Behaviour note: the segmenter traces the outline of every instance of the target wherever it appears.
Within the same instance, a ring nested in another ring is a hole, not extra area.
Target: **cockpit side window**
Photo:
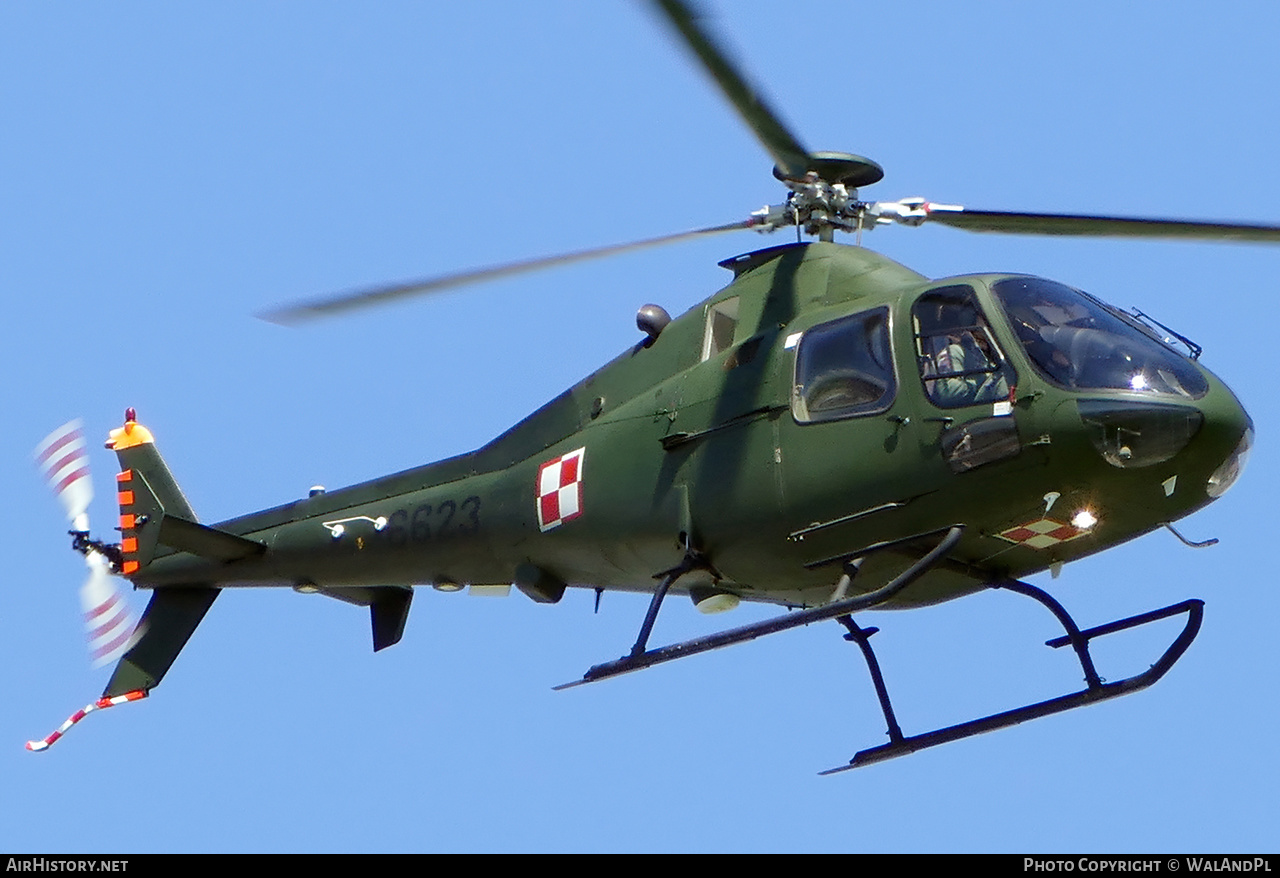
[[[820,325],[806,331],[799,342],[792,396],[793,416],[800,422],[816,422],[881,412],[888,408],[896,395],[896,383],[891,352],[888,308],[879,308]]]
[[[929,291],[918,299],[912,310],[917,359],[925,392],[933,404],[943,408],[952,408],[1007,399],[1017,379],[1013,369],[1005,360],[977,303],[972,289],[964,284]]]

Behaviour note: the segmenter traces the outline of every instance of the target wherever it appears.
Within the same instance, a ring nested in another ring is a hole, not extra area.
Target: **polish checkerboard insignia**
[[[998,534],[1002,539],[1039,550],[1048,548],[1084,535],[1088,531],[1063,522],[1048,518],[1043,518],[1008,529]]]
[[[536,504],[540,531],[546,532],[582,515],[583,509],[582,481],[585,451],[583,447],[543,463],[539,466],[536,489]]]

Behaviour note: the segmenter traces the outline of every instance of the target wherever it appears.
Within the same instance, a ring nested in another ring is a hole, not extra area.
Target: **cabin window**
[[[880,308],[820,325],[805,332],[798,345],[792,397],[793,414],[798,422],[814,422],[874,413],[885,410],[893,401],[896,389],[890,342],[888,308]]]
[[[969,286],[958,285],[930,291],[919,298],[912,311],[917,358],[925,392],[934,405],[944,408],[955,408],[1007,399],[1016,380],[1015,372],[1005,361],[993,337],[988,322],[978,307],[972,290]]]
[[[708,309],[701,360],[705,361],[733,345],[738,320],[739,304],[739,297],[735,296],[711,304]]]

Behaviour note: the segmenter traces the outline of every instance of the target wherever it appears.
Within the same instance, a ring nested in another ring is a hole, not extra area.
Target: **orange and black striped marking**
[[[120,472],[116,477],[120,510],[121,551],[123,557],[121,571],[127,577],[140,569],[140,564],[137,558],[138,542],[136,532],[137,516],[130,510],[136,500],[132,487],[133,473],[131,469]]]

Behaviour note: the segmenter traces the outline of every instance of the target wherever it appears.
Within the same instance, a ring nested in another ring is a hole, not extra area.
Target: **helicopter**
[[[891,745],[854,757],[858,765],[1123,693],[1154,682],[1159,673],[1106,685],[1090,667],[1088,639],[1160,617],[1150,614],[1083,631],[1063,622],[1090,685],[1067,700],[916,737],[898,731],[858,610],[919,607],[993,586],[1016,590],[1023,578],[1171,524],[1225,491],[1239,471],[1250,433],[1248,417],[1228,389],[1199,365],[1194,345],[1177,354],[1178,335],[1062,285],[1022,276],[983,275],[932,281],[869,251],[833,243],[836,231],[858,234],[880,224],[937,222],[977,230],[1277,239],[1276,227],[974,211],[917,200],[863,203],[856,191],[877,181],[878,164],[849,154],[808,152],[761,102],[683,3],[659,5],[764,143],[789,194],[786,203],[694,235],[773,227],[806,231],[818,241],[773,247],[727,261],[734,282],[675,321],[651,307],[637,317],[644,337],[631,349],[488,446],[469,455],[211,526],[199,525],[143,426],[131,416],[111,441],[122,463],[120,548],[79,535],[82,550],[154,593],[140,635],[102,697],[126,700],[157,686],[222,587],[243,582],[311,590],[370,607],[376,650],[398,641],[416,585],[515,587],[537,601],[556,602],[570,586],[651,592],[654,599],[628,656],[588,670],[584,683],[827,618],[837,619],[865,653],[890,729]],[[706,611],[749,599],[791,608],[776,620],[661,650],[647,647],[654,619],[669,594],[687,595]],[[302,314],[339,309],[567,261],[559,257],[303,306]],[[1200,622],[1199,604],[1187,602],[1155,612],[1187,615],[1187,629],[1157,664],[1161,674],[1183,653]],[[589,253],[604,257],[636,244]],[[1058,615],[1055,601],[1032,593]]]

